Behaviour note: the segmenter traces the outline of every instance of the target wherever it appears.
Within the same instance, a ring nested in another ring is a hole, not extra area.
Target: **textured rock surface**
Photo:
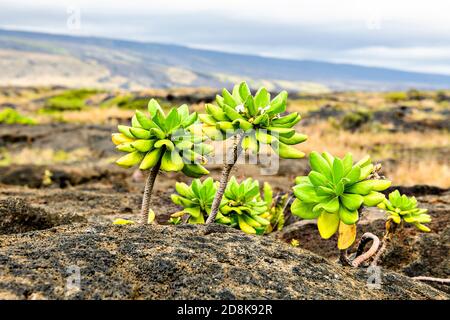
[[[0,298],[33,299],[117,299],[275,299],[449,299],[448,295],[425,284],[414,281],[403,275],[382,270],[382,284],[380,289],[370,289],[367,285],[368,274],[365,269],[344,268],[308,251],[293,247],[268,237],[248,236],[236,230],[221,226],[122,226],[76,224],[50,229],[0,237]],[[80,267],[81,291],[65,291],[71,265]]]

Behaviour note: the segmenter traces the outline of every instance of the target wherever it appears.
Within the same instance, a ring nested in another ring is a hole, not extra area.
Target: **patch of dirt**
[[[48,212],[42,208],[31,206],[25,201],[19,198],[9,198],[4,200],[0,200],[0,235],[22,233],[31,231],[48,229],[59,225],[68,224],[76,222],[84,222],[87,220],[82,217],[75,215],[59,215]]]
[[[12,185],[27,186],[31,188],[37,188],[52,187],[65,188],[69,186],[74,186],[87,183],[101,181],[115,181],[119,182],[125,180],[129,173],[125,170],[113,165],[100,166],[87,163],[76,165],[51,165],[47,166],[41,165],[14,165],[6,167],[0,167],[0,183],[8,185]],[[46,171],[50,172],[50,177],[51,181],[47,182],[45,180]]]

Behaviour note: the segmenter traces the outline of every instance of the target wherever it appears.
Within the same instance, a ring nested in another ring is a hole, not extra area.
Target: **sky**
[[[405,70],[446,74],[450,75],[450,0],[409,1],[401,0],[261,0],[257,1],[229,0],[129,0],[125,1],[101,0],[39,0],[0,0],[0,28],[89,36],[100,36],[132,40],[186,45],[190,47],[292,59],[303,59],[386,67]]]

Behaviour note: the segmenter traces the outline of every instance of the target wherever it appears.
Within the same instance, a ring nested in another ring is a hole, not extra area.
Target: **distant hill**
[[[57,85],[79,87],[96,86],[94,87],[137,89],[152,87],[157,88],[180,87],[221,87],[245,79],[255,86],[263,84],[273,90],[283,88],[293,91],[353,90],[396,90],[412,88],[425,89],[450,88],[450,76],[411,72],[346,64],[339,64],[315,61],[279,59],[194,49],[181,46],[90,37],[80,37],[39,33],[0,30],[0,85]]]

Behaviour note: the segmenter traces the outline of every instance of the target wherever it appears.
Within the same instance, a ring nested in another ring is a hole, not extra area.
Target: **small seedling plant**
[[[296,198],[291,205],[291,213],[305,219],[317,219],[317,227],[322,238],[328,239],[338,231],[338,249],[345,250],[353,244],[356,238],[356,224],[363,206],[376,206],[384,200],[385,196],[379,192],[389,188],[391,181],[383,179],[370,179],[375,169],[368,156],[354,164],[352,155],[348,153],[341,159],[326,152],[322,153],[312,152],[309,157],[311,171],[308,176],[301,176],[296,178],[296,185],[292,188]]]
[[[247,84],[243,82],[235,85],[231,94],[227,89],[223,89],[222,96],[216,95],[216,104],[206,104],[206,114],[200,114],[199,117],[203,124],[203,132],[213,140],[233,139],[232,153],[232,159],[227,159],[224,165],[218,189],[211,208],[211,212],[206,223],[214,222],[229,179],[230,173],[242,150],[258,154],[261,144],[268,145],[282,158],[289,158],[296,159],[304,157],[304,153],[292,146],[307,140],[306,135],[297,133],[293,127],[302,119],[298,113],[286,113],[287,100],[288,94],[284,90],[272,99],[270,93],[264,88],[260,88],[253,97]]]
[[[145,186],[141,212],[141,223],[151,222],[154,218],[154,212],[150,208],[151,195],[157,174],[160,170],[168,172],[175,171],[181,171],[185,174],[192,177],[197,177],[210,173],[203,166],[206,162],[205,155],[209,154],[212,150],[211,146],[203,143],[206,137],[194,135],[189,129],[198,119],[197,113],[189,113],[188,105],[183,105],[177,108],[172,108],[166,115],[156,100],[152,99],[148,104],[148,115],[137,110],[131,121],[131,126],[119,125],[118,129],[119,133],[112,134],[112,140],[118,150],[127,154],[117,160],[116,164],[127,168],[139,165],[140,170],[150,170]]]
[[[205,218],[211,213],[211,207],[215,194],[217,191],[218,182],[214,182],[211,176],[202,182],[200,179],[194,179],[190,185],[177,182],[175,188],[177,194],[172,194],[171,196],[172,202],[184,208],[182,210],[171,215],[172,219],[170,222],[176,224],[182,221],[177,219],[187,216],[186,222],[192,224],[205,224]],[[217,218],[219,219],[222,217],[218,215]]]
[[[416,197],[409,197],[405,195],[401,195],[399,191],[395,190],[388,195],[388,198],[383,200],[378,206],[378,207],[386,212],[386,228],[384,236],[382,240],[382,245],[380,249],[377,253],[372,263],[374,266],[378,263],[386,249],[387,246],[391,241],[396,232],[400,228],[402,228],[405,223],[414,225],[419,230],[423,232],[429,232],[432,230],[423,224],[431,222],[431,216],[427,214],[428,210],[426,209],[418,208]]]
[[[267,217],[268,208],[266,202],[261,198],[259,181],[248,178],[240,183],[239,184],[234,176],[231,178],[224,194],[224,198],[220,207],[220,211],[224,218],[220,219],[219,223],[227,224],[233,227],[239,226],[240,229],[246,233],[251,234],[264,234],[267,228],[270,224],[270,220],[262,217],[263,214]]]
[[[216,215],[215,222],[237,228],[249,234],[260,234],[269,233],[276,230],[281,230],[284,223],[284,212],[287,202],[287,195],[283,195],[277,199],[273,199],[272,194],[272,188],[268,183],[264,183],[263,191],[263,195],[260,194],[260,185],[258,181],[249,178],[239,183],[235,177],[231,177],[220,206],[218,214]],[[176,183],[176,194],[171,195],[172,202],[184,208],[170,216],[169,224],[178,224],[183,221],[188,223],[197,224],[203,224],[210,214],[212,204],[219,182],[211,180],[213,178],[207,178],[203,182],[198,179],[193,180],[190,186],[184,183]]]

